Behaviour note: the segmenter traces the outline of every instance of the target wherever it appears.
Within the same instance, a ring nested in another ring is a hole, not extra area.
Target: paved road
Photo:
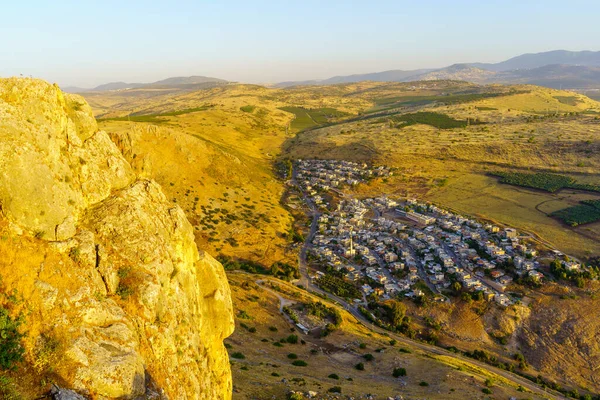
[[[300,284],[307,288],[311,285],[307,262],[307,257],[308,251],[312,246],[312,242],[318,227],[318,220],[321,214],[319,212],[316,206],[304,191],[301,191],[305,202],[309,208],[312,216],[312,220],[309,234],[307,236],[298,256],[299,271],[301,275]],[[297,169],[293,167],[291,181],[296,187],[301,188],[296,180],[297,176]]]

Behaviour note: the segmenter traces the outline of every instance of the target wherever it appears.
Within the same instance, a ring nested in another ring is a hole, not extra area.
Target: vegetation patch
[[[213,106],[207,106],[185,109],[163,113],[142,115],[138,113],[133,113],[129,115],[121,117],[105,118],[98,119],[98,122],[107,121],[122,121],[137,122],[158,123],[162,123],[167,122],[163,117],[175,116],[197,112],[207,110]]]
[[[432,112],[419,112],[415,113],[412,113],[394,116],[390,119],[397,124],[396,127],[401,128],[418,124],[423,124],[432,126],[441,129],[463,128],[471,124],[482,124],[479,120],[470,121],[464,120],[456,120],[444,114]]]
[[[282,107],[281,110],[295,114],[295,119],[292,121],[291,126],[292,130],[296,132],[307,130],[320,126],[326,125],[341,117],[347,116],[350,114],[331,108],[324,108],[310,109],[299,107]]]
[[[600,220],[600,200],[589,200],[587,201],[581,201],[582,204],[571,207],[553,212],[551,216],[561,219],[566,223],[574,227],[584,224],[595,222]]]
[[[241,270],[251,273],[257,274],[270,275],[288,281],[299,278],[300,277],[298,269],[294,266],[288,263],[278,262],[273,263],[269,269],[258,263],[247,260],[237,260],[227,256],[221,255],[216,258],[223,266],[226,271]]]
[[[340,278],[328,275],[325,275],[318,279],[316,282],[321,288],[335,295],[345,298],[360,298],[360,293],[356,287]]]
[[[468,93],[443,95],[423,96],[404,96],[380,98],[374,99],[375,104],[379,106],[387,106],[387,108],[392,108],[404,106],[422,106],[434,103],[442,103],[448,105],[461,104],[485,99],[511,95],[522,93],[527,93],[527,91],[510,91],[505,93]]]
[[[574,96],[555,96],[553,97],[557,100],[562,104],[563,104],[571,106],[577,106],[580,102],[578,98]]]
[[[495,172],[490,175],[500,177],[500,183],[543,190],[552,193],[564,188],[575,189],[597,192],[600,192],[600,186],[587,184],[579,183],[574,179],[570,177],[562,175],[547,173],[531,173],[509,172]]]
[[[256,108],[255,106],[251,105],[248,105],[240,107],[240,110],[247,113],[252,113]]]
[[[23,336],[19,329],[23,322],[22,317],[12,317],[8,309],[0,306],[0,369],[15,369],[17,363],[23,360],[24,349],[21,344],[21,340]]]

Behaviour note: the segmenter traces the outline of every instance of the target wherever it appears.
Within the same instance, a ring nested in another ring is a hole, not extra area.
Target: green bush
[[[333,387],[329,389],[328,388],[328,392],[333,393],[341,393],[342,391],[341,387],[339,386],[335,386]]]
[[[244,359],[246,358],[244,354],[240,352],[235,352],[231,354],[231,357],[237,359]]]
[[[355,369],[360,370],[358,371],[363,371],[365,368],[363,363],[359,363],[355,365]]]
[[[392,376],[393,375],[396,379],[397,377],[406,376],[406,369],[404,368],[398,367],[400,368],[394,368]]]
[[[298,336],[294,334],[290,334],[286,339],[287,342],[291,344],[297,344],[298,342]]]
[[[292,365],[296,366],[300,366],[304,367],[308,365],[307,362],[306,362],[302,360],[296,360],[292,362]]]
[[[9,315],[9,311],[5,307],[0,307],[0,369],[14,369],[16,363],[20,362],[23,358],[24,350],[21,344],[21,339],[23,338],[23,334],[18,331],[23,322],[21,317],[13,318]]]
[[[485,394],[492,394],[492,391],[488,388],[483,388],[482,391]]]
[[[290,359],[296,359],[298,358],[297,354],[293,353],[290,353],[286,356]]]
[[[427,382],[423,381],[422,380],[419,384],[419,386],[426,387],[430,386],[429,385]]]
[[[340,379],[338,375],[336,374],[330,374],[328,377],[332,379],[338,380]]]
[[[372,354],[368,353],[366,354],[364,354],[363,357],[364,357],[366,361],[372,361],[374,360],[374,356]]]

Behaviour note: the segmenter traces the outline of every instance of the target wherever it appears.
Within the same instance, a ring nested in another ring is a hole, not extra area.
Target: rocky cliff
[[[166,198],[158,184],[151,180],[139,179],[105,132],[99,131],[88,104],[80,96],[63,94],[57,87],[38,80],[13,78],[0,80],[0,280],[3,293],[13,293],[20,299],[13,308],[24,315],[26,360],[39,371],[50,370],[55,378],[70,388],[94,398],[143,398],[151,384],[169,399],[215,399],[231,397],[231,376],[223,339],[233,332],[233,318],[229,288],[222,266],[209,255],[197,249],[191,226],[181,209]]]

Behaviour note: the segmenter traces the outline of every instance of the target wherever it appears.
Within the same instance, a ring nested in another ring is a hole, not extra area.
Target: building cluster
[[[544,276],[539,270],[538,252],[526,244],[515,229],[485,224],[431,205],[422,204],[414,200],[398,201],[382,196],[361,200],[343,197],[334,209],[323,211],[318,220],[318,229],[312,241],[312,253],[348,281],[356,283],[365,296],[374,293],[384,298],[422,296],[426,286],[442,301],[448,300],[442,293],[458,288],[465,292],[481,292],[482,297],[503,306],[511,305],[514,300],[504,292],[515,278],[541,282]],[[366,171],[390,173],[386,168],[371,170],[358,164],[341,161],[305,161],[300,161],[298,176],[310,201],[317,203],[319,195],[314,188],[338,187],[343,183],[351,185],[364,178]]]
[[[296,179],[303,190],[310,196],[316,205],[324,205],[325,201],[321,194],[329,190],[339,188],[346,185],[354,186],[358,184],[374,177],[385,177],[394,174],[389,168],[383,166],[370,168],[367,164],[347,161],[329,160],[298,160]]]

